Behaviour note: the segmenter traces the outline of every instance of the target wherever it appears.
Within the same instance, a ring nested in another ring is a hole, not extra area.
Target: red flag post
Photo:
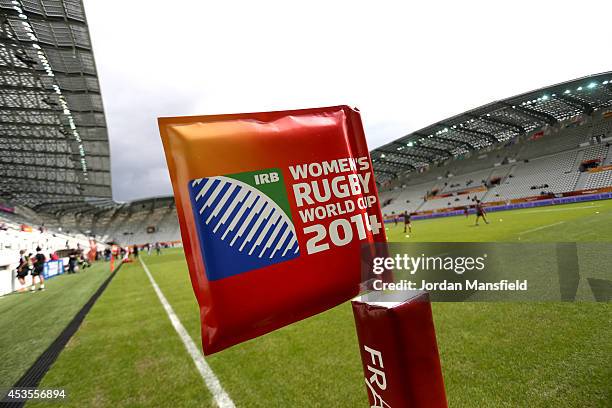
[[[442,408],[447,407],[443,378],[437,345],[429,295],[424,292],[408,292],[408,297],[400,302],[389,302],[365,300],[369,295],[353,300],[352,304],[366,384],[371,407],[416,408]]]

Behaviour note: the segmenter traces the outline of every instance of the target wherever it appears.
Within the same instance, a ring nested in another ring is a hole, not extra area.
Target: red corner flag
[[[345,105],[301,110],[171,118],[160,118],[159,125],[173,187],[184,248],[193,287],[200,307],[203,352],[208,355],[326,310],[355,297],[360,291],[362,247],[386,241],[372,166],[359,112]]]

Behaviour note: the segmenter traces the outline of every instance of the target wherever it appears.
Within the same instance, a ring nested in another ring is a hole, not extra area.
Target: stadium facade
[[[99,211],[116,205],[111,198],[110,153],[103,105],[84,8],[81,0],[0,0],[0,295],[14,291],[19,287],[14,272],[20,249],[31,255],[40,247],[47,255],[63,249],[96,248],[87,231],[67,231],[61,224],[61,217]]]
[[[608,72],[574,80],[530,92],[486,105],[434,124],[374,150],[372,156],[379,186],[383,212],[388,219],[406,211],[413,213],[417,217],[431,217],[453,215],[473,210],[477,202],[497,210],[610,198],[612,194],[612,73]]]
[[[44,0],[0,0],[1,29],[0,38],[0,193],[5,206],[16,205],[28,208],[38,213],[53,214],[86,210],[112,204],[109,147],[103,106],[85,13],[81,0],[48,1]]]
[[[554,129],[561,129],[566,125],[582,118],[612,107],[612,72],[606,72],[539,89],[482,106],[450,118],[445,119],[393,141],[372,151],[372,158],[377,176],[377,181],[382,184],[413,172],[420,172],[453,159],[468,157],[476,151],[493,149],[519,138]]]

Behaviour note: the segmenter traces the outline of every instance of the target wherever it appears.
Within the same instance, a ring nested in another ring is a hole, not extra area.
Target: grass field
[[[432,219],[414,222],[413,234],[403,234],[403,226],[394,227],[392,223],[387,234],[389,241],[415,240],[421,242],[516,242],[520,241],[537,242],[560,242],[564,241],[589,242],[612,242],[612,200],[607,200],[545,207],[488,213],[489,225],[480,220],[479,226],[474,226],[475,216],[471,215],[467,219],[463,216]]]
[[[72,275],[63,275],[49,279],[45,282],[46,290],[42,291],[11,294],[0,298],[0,387],[12,385],[19,379],[38,357],[59,334],[100,285],[108,276],[108,266],[103,264],[97,264],[79,273]]]
[[[435,303],[433,308],[449,403],[453,407],[603,407],[612,405],[612,311],[610,303]],[[45,378],[41,387],[65,387],[69,394],[68,406],[155,406],[214,406],[211,397],[171,324],[139,263],[125,264]],[[367,407],[367,401],[351,310],[347,303],[314,317],[211,356],[206,359],[237,407]],[[454,217],[414,222],[414,232],[407,238],[402,227],[388,227],[389,240],[440,241],[612,241],[612,201],[608,201],[494,213],[490,214],[491,225],[471,226],[475,218]],[[155,279],[194,341],[199,344],[199,314],[189,281],[182,251],[177,249],[143,258]],[[3,313],[16,307],[34,308],[37,294],[0,298],[2,360],[14,350],[5,348],[13,339],[28,344],[31,338],[48,337],[11,326],[14,319]],[[58,278],[43,295],[51,297],[68,289],[71,276]],[[15,364],[0,373],[13,373]],[[92,286],[97,277],[83,274],[82,278],[90,276]],[[4,309],[6,301],[16,302]]]

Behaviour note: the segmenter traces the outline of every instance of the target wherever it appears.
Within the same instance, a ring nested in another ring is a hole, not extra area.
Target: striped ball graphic
[[[291,259],[299,256],[299,247],[293,223],[289,215],[273,200],[257,188],[237,179],[225,176],[218,176],[206,178],[196,179],[190,182],[191,199],[208,276],[211,280],[223,278]],[[284,189],[282,182],[279,186]]]

